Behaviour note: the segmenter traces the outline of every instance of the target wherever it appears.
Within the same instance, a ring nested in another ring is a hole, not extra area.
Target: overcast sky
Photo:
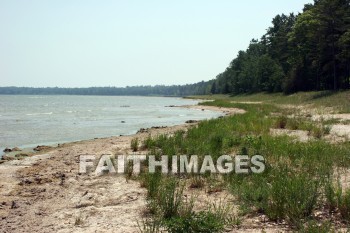
[[[313,1],[301,0],[286,1],[276,0],[242,0],[238,1],[228,0],[179,0],[175,1],[155,0],[141,1],[93,0],[0,0],[0,86],[67,87],[153,85],[158,84],[183,84],[212,79],[226,68],[239,50],[245,50],[252,38],[260,38],[271,24],[272,17],[281,13],[300,12],[305,4]]]

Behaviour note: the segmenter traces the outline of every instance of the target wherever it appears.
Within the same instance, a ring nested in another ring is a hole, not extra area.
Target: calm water
[[[155,126],[169,126],[183,123],[188,120],[196,120],[212,118],[220,115],[221,113],[181,108],[170,108],[165,106],[174,105],[182,105],[197,104],[197,101],[178,98],[150,97],[84,96],[0,96],[0,146],[1,152],[6,147],[33,147],[39,144],[51,144],[103,137],[132,134],[137,132],[138,129]]]

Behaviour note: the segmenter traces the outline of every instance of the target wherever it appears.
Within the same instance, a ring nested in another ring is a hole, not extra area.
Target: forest
[[[302,13],[285,15],[285,14],[278,15],[272,19],[272,26],[268,28],[266,34],[259,39],[252,39],[249,46],[245,51],[239,51],[238,55],[234,58],[225,71],[217,75],[215,79],[192,84],[167,86],[162,85],[152,86],[138,86],[121,88],[117,87],[65,88],[0,87],[0,94],[57,94],[80,95],[146,95],[169,96],[180,96],[214,94],[235,94],[265,92],[281,92],[288,94],[303,91],[342,90],[350,88],[350,0],[315,0],[313,4],[306,4]]]
[[[272,26],[268,28],[266,33],[259,40],[253,39],[246,51],[240,51],[236,57],[225,71],[217,76],[211,88],[212,93],[234,94],[262,92],[283,92],[287,94],[300,91],[329,90],[349,89],[350,85],[350,0],[315,0],[313,4],[306,4],[301,14],[277,15],[272,21]]]
[[[0,87],[0,94],[7,95],[94,95],[117,96],[184,96],[206,94],[210,93],[213,80],[206,82],[203,81],[195,84],[179,85],[166,86],[164,85],[151,86],[113,87],[100,87],[78,88],[70,88],[48,87],[44,88],[22,87]]]

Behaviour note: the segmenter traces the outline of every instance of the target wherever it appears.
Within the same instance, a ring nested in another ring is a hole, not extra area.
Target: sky
[[[236,56],[239,50],[245,50],[252,38],[260,38],[271,24],[272,18],[278,14],[298,13],[302,11],[304,4],[312,2],[305,0],[282,1],[278,0],[242,0],[238,1],[228,0],[213,1],[205,0],[151,0],[145,1],[137,0],[58,0],[0,0],[0,86],[55,87],[125,86],[146,85],[163,85],[184,84],[210,80],[223,71]]]

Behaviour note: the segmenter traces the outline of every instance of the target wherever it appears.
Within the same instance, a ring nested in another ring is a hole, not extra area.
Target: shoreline
[[[79,163],[81,155],[93,155],[95,166],[102,154],[125,155],[147,155],[150,151],[139,146],[137,152],[132,152],[132,140],[136,138],[141,142],[148,137],[164,134],[171,136],[177,130],[187,131],[191,127],[196,127],[201,121],[194,122],[165,127],[156,127],[140,130],[135,134],[124,136],[117,136],[69,142],[53,148],[39,152],[33,156],[18,160],[7,161],[0,165],[0,228],[7,232],[24,232],[33,231],[41,233],[46,232],[57,232],[61,233],[76,232],[140,232],[139,224],[150,213],[147,204],[147,190],[139,179],[129,174],[111,174],[100,176],[91,171],[87,174],[79,174]],[[183,195],[187,198],[196,197],[195,211],[202,211],[209,205],[220,203],[231,205],[233,214],[236,215],[239,208],[236,197],[232,196],[229,190],[225,188],[209,192],[207,188],[193,189],[189,185],[185,187]],[[229,228],[226,232],[255,232],[263,230],[267,232],[292,232],[293,228],[285,222],[277,223],[266,221],[266,215],[244,216],[238,227]],[[212,106],[192,105],[190,106],[171,106],[175,107],[194,108],[200,111],[210,110],[220,111],[225,116],[245,113],[245,110],[234,108],[227,108]],[[347,186],[346,173],[342,175],[342,182]],[[227,124],[226,121],[215,120],[219,124]]]
[[[151,97],[133,96],[129,97],[123,96],[117,96],[114,98],[104,97],[100,99],[89,96],[85,96],[78,98],[69,95],[62,103],[57,96],[40,97],[38,96],[33,96],[34,100],[28,97],[14,96],[13,97],[4,99],[4,106],[12,107],[10,112],[3,112],[1,118],[4,122],[3,129],[6,134],[1,140],[0,151],[1,157],[4,149],[18,147],[26,149],[35,147],[38,145],[48,145],[52,146],[63,143],[122,135],[131,135],[136,133],[142,127],[163,126],[181,124],[188,120],[202,119],[216,117],[220,114],[216,112],[207,112],[203,114],[193,110],[179,109],[168,109],[166,105],[193,105],[198,104],[198,101],[179,98]],[[24,109],[19,105],[23,101],[28,101],[29,107]],[[73,103],[67,106],[62,104],[65,100]],[[52,115],[46,115],[49,111]],[[37,102],[36,98],[41,98]]]
[[[174,128],[177,130],[183,129],[195,124],[204,120],[190,120],[182,124],[167,126],[153,126],[149,128],[141,128],[135,133],[123,135],[114,136],[110,136],[98,138],[85,139],[73,141],[68,141],[48,143],[39,143],[28,146],[24,145],[24,146],[17,145],[17,146],[13,148],[20,148],[20,151],[4,152],[1,149],[0,154],[0,165],[3,156],[8,157],[15,158],[19,154],[27,154],[29,158],[29,156],[34,156],[39,153],[39,155],[41,151],[35,151],[34,149],[38,147],[50,147],[50,151],[64,146],[69,145],[77,143],[85,143],[90,142],[94,140],[102,139],[108,140],[109,138],[120,137],[135,137],[142,131],[154,131],[156,128],[159,134],[166,133]],[[224,108],[212,106],[192,105],[181,105],[179,106],[171,106],[169,107],[181,108],[194,109],[198,110],[205,111],[221,112],[223,115],[216,118],[211,119],[216,119],[225,116],[235,114],[241,114],[246,111],[238,109],[230,108]],[[46,152],[49,150],[41,150]]]
[[[30,231],[41,232],[93,232],[97,231],[116,232],[138,232],[137,221],[141,219],[146,206],[146,190],[140,187],[140,182],[132,180],[126,180],[125,176],[107,176],[97,177],[92,174],[79,175],[79,158],[81,154],[91,154],[97,157],[108,152],[115,154],[133,154],[130,144],[133,138],[137,138],[141,141],[150,135],[171,134],[179,130],[186,130],[200,122],[190,123],[167,127],[145,129],[135,134],[126,136],[117,136],[64,143],[56,147],[41,151],[20,160],[14,160],[6,161],[0,165],[0,229],[11,232],[26,232]],[[239,109],[231,109],[194,105],[196,106],[184,106],[190,108],[221,111],[225,115],[244,113]],[[75,224],[79,218],[84,220],[82,226]]]

